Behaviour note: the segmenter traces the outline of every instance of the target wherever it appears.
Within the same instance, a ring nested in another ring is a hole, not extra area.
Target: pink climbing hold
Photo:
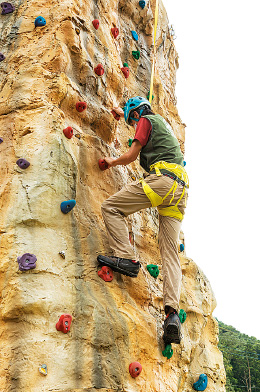
[[[78,112],[82,112],[87,108],[87,104],[84,102],[77,102],[76,105],[76,109]]]
[[[129,369],[130,375],[134,378],[138,377],[140,374],[142,370],[142,367],[140,363],[138,362],[134,362],[129,365]]]
[[[113,279],[113,272],[111,268],[106,266],[103,266],[99,272],[98,270],[98,273],[99,277],[103,279],[106,282],[111,282]]]
[[[118,37],[119,33],[119,29],[115,27],[113,28],[111,28],[111,30],[112,34],[115,39]]]
[[[94,68],[95,73],[99,76],[102,76],[104,73],[104,68],[102,64],[98,64],[97,67]]]
[[[100,20],[96,19],[92,21],[92,23],[95,29],[97,30],[99,27],[100,22],[98,21]]]
[[[58,331],[62,331],[64,333],[68,333],[70,330],[72,320],[72,316],[69,314],[64,314],[62,315],[61,315],[59,320],[56,324],[56,328]]]

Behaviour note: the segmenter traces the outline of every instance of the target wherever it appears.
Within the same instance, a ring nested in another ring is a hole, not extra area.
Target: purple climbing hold
[[[26,253],[16,259],[19,265],[19,270],[24,271],[25,271],[36,268],[36,263],[37,259],[35,255],[34,254]]]
[[[14,7],[11,3],[5,2],[3,2],[0,4],[2,9],[2,13],[1,14],[3,15],[14,12],[15,8]]]
[[[1,52],[0,54],[0,62],[4,60],[5,58],[5,57]]]
[[[29,167],[30,163],[26,160],[21,158],[22,159],[18,159],[16,162],[17,165],[22,169],[27,169]]]
[[[3,143],[3,139],[1,137],[0,140],[0,144]]]

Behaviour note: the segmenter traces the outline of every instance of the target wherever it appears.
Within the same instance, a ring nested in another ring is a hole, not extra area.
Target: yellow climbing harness
[[[174,206],[163,207],[159,207],[168,196],[172,193],[172,197],[169,203],[170,205],[174,199],[174,195],[178,185],[178,182],[175,180],[172,186],[168,192],[163,198],[155,192],[152,189],[143,179],[140,179],[140,184],[141,182],[144,191],[147,196],[151,202],[152,207],[157,207],[160,215],[165,216],[170,216],[182,221],[183,215],[179,210],[178,206],[183,197],[185,193],[185,189],[189,187],[189,181],[188,176],[185,170],[181,165],[170,163],[164,161],[160,161],[150,166],[150,171],[155,170],[157,176],[162,176],[160,169],[165,169],[173,173],[181,180],[185,183],[182,193],[179,199]],[[185,207],[186,205],[186,198],[185,200]]]

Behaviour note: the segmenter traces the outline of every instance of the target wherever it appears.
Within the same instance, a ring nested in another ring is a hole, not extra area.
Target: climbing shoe
[[[140,262],[131,260],[131,259],[122,258],[111,256],[104,256],[100,255],[96,258],[101,264],[109,267],[113,270],[127,276],[133,277],[137,277],[140,267]]]
[[[179,344],[181,340],[182,336],[181,335],[181,323],[178,314],[175,312],[171,312],[173,313],[168,314],[164,322],[164,333],[163,338],[165,345],[172,343]]]

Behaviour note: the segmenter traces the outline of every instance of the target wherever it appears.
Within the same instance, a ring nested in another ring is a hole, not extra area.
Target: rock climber
[[[174,343],[180,343],[181,337],[181,323],[178,315],[182,272],[178,252],[178,242],[182,219],[185,211],[189,181],[183,163],[183,157],[179,143],[169,123],[161,116],[152,112],[150,102],[146,99],[138,96],[128,100],[123,111],[120,107],[113,109],[116,113],[125,118],[126,123],[135,128],[135,135],[130,149],[118,158],[108,157],[104,158],[109,168],[119,165],[126,165],[136,160],[140,152],[140,165],[149,175],[139,181],[129,184],[105,201],[101,208],[108,236],[109,244],[115,256],[107,256],[99,255],[97,259],[103,265],[108,266],[113,270],[131,277],[137,277],[140,267],[140,262],[135,259],[134,251],[129,241],[129,236],[127,224],[124,218],[140,210],[151,207],[157,207],[159,214],[159,248],[163,264],[163,301],[166,318],[164,322],[164,332],[163,339],[165,344]]]

